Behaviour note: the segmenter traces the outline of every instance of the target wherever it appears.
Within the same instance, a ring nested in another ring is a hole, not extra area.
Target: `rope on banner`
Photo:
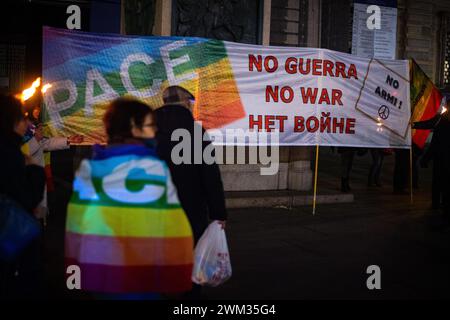
[[[315,215],[316,207],[317,189],[318,170],[319,149],[319,145],[316,145],[316,150],[315,167],[314,182],[314,186],[313,205],[313,215]]]

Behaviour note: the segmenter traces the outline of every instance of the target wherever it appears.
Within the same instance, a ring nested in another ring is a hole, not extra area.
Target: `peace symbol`
[[[389,116],[389,114],[390,112],[388,107],[384,105],[383,105],[379,108],[378,113],[381,119],[386,120]]]

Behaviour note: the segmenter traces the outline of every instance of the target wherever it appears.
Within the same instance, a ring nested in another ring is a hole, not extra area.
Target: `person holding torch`
[[[415,129],[433,130],[433,134],[430,145],[426,151],[422,159],[421,164],[425,168],[429,160],[433,160],[433,172],[432,195],[432,207],[437,210],[442,205],[446,217],[450,217],[450,131],[450,115],[448,111],[449,105],[445,97],[442,100],[440,108],[434,117],[426,121],[414,122],[412,128]]]
[[[45,226],[48,213],[47,200],[47,193],[49,186],[51,176],[49,152],[54,151],[68,149],[73,144],[79,144],[84,141],[84,137],[80,135],[74,135],[67,137],[48,137],[44,136],[41,118],[41,110],[39,106],[42,100],[42,97],[51,86],[51,84],[42,85],[40,78],[37,78],[30,87],[24,90],[17,96],[30,112],[27,113],[31,123],[24,138],[24,143],[22,150],[25,154],[31,157],[35,163],[45,168],[47,179],[47,184],[43,195],[43,199],[34,212],[35,216],[39,219],[43,219]]]

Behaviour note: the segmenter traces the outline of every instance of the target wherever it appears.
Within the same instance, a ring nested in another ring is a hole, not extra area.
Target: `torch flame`
[[[448,109],[445,107],[444,106],[441,112],[441,115],[447,112]]]
[[[41,84],[41,78],[39,77],[32,83],[32,87],[36,88],[40,86]]]
[[[53,86],[50,84],[46,84],[42,86],[41,91],[43,94],[46,93],[47,90]]]
[[[39,77],[32,83],[31,87],[28,88],[22,91],[20,98],[22,101],[23,102],[29,99],[35,94],[36,90],[41,84],[41,78]]]

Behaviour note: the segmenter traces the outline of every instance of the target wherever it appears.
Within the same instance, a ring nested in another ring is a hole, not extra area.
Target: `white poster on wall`
[[[352,46],[352,54],[367,58],[388,59],[395,59],[396,51],[397,13],[397,8],[378,5],[376,7],[368,8],[374,4],[354,3],[353,25]],[[374,23],[379,18],[379,24]]]

